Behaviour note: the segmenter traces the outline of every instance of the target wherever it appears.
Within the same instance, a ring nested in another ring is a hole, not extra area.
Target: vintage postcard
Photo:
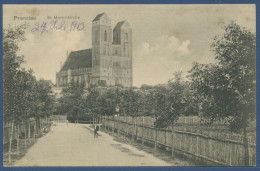
[[[3,4],[3,128],[3,165],[9,167],[82,166],[86,167],[97,166],[172,166],[256,166],[256,6],[252,4],[171,4],[164,5],[154,4],[131,5],[123,4],[98,5],[82,4],[25,4]]]

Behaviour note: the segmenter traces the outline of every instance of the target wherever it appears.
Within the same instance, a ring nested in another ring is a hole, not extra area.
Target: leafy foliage
[[[212,50],[215,54],[215,58],[219,61],[215,64],[201,64],[195,63],[190,71],[190,79],[191,77],[193,87],[197,90],[199,96],[202,116],[210,122],[222,119],[227,119],[230,124],[230,127],[232,131],[236,132],[243,128],[248,126],[249,122],[255,119],[256,113],[256,61],[256,46],[255,35],[247,30],[232,22],[224,28],[225,32],[223,36],[215,37],[214,42],[212,45]]]
[[[63,96],[59,99],[60,105],[61,103],[60,113],[65,114],[69,115],[67,116],[71,116],[74,118],[78,119],[80,116],[85,114],[84,105],[85,105],[84,100],[84,95],[83,97],[84,91],[84,86],[83,84],[71,83],[70,86],[63,88],[61,93],[62,95]]]
[[[4,85],[3,91],[4,103],[3,107],[4,111],[4,121],[11,121],[20,122],[21,120],[25,120],[31,117],[41,117],[46,116],[51,114],[53,110],[52,107],[52,103],[53,97],[51,97],[51,88],[46,85],[42,85],[43,80],[37,81],[33,74],[33,70],[25,70],[22,66],[24,61],[22,56],[18,56],[17,53],[19,50],[18,44],[23,41],[25,41],[24,34],[24,30],[26,27],[26,25],[22,25],[14,28],[10,27],[3,29],[3,87]]]

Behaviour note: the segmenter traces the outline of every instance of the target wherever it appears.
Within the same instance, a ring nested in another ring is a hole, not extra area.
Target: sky
[[[187,75],[187,71],[192,68],[192,62],[207,63],[214,62],[214,55],[210,50],[210,46],[213,42],[214,36],[223,34],[223,26],[233,21],[253,32],[256,32],[256,18],[255,5],[200,5],[191,5],[3,5],[3,27],[13,27],[27,22],[29,25],[25,32],[26,41],[19,43],[20,49],[18,53],[25,56],[24,68],[32,68],[37,79],[42,78],[56,83],[56,74],[60,69],[61,63],[65,62],[67,51],[73,51],[91,48],[92,40],[91,36],[92,22],[96,15],[104,12],[110,17],[112,29],[118,21],[127,20],[132,28],[133,80],[133,85],[138,86],[145,84],[153,85],[166,83],[169,79],[173,78],[173,73],[177,71],[182,71],[184,77]],[[57,29],[51,30],[51,20],[47,16],[53,17],[54,16],[75,16],[79,19],[65,19],[66,30],[61,30]],[[73,21],[77,23],[81,23],[79,30],[69,30],[70,26]],[[37,20],[17,20],[14,16],[21,17],[35,16]],[[48,32],[40,33],[44,22],[47,22],[47,26]],[[35,31],[36,26],[39,21],[39,32]]]

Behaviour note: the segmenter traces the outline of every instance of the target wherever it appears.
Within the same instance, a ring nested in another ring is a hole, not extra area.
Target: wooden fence
[[[48,118],[44,119],[40,119],[36,120],[32,118],[31,118],[27,120],[19,123],[9,122],[4,122],[3,137],[3,143],[4,147],[3,149],[4,155],[4,159],[6,159],[6,155],[4,154],[8,154],[8,161],[9,165],[12,161],[12,159],[11,155],[20,155],[20,145],[22,145],[27,149],[30,145],[31,144],[36,141],[36,138],[42,135],[42,128],[46,126],[50,127],[51,124],[49,119]],[[14,149],[12,147],[15,145]],[[24,150],[24,149],[25,148],[21,149]]]
[[[12,135],[12,141],[17,139],[20,138],[24,139],[26,137],[30,139],[37,135],[35,134],[41,133],[43,127],[46,126],[50,125],[50,120],[46,119],[40,119],[38,124],[37,124],[35,119],[29,119],[29,120],[14,124],[13,131],[12,133],[12,126],[10,122],[6,122],[4,123],[3,136],[3,143],[4,145],[10,142]],[[38,125],[39,124],[41,125]]]
[[[182,126],[180,127],[177,126],[172,129],[155,129],[151,124],[151,118],[147,118],[115,117],[104,117],[103,115],[102,120],[103,129],[104,128],[125,136],[132,137],[132,139],[140,140],[142,144],[147,143],[153,143],[155,150],[159,146],[163,146],[167,149],[171,149],[172,154],[182,154],[193,158],[201,161],[208,162],[215,165],[234,166],[244,166],[244,149],[243,136],[235,134],[230,134],[218,132],[212,132],[192,129],[190,130]],[[256,166],[256,142],[255,137],[249,137],[249,162],[250,166]],[[147,121],[148,125],[144,122]]]

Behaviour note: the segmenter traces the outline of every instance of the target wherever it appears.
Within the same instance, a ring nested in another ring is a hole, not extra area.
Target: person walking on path
[[[48,133],[47,126],[44,126],[43,130],[43,134],[44,136]]]
[[[99,126],[97,125],[95,126],[94,127],[94,138],[98,138],[98,134]]]

